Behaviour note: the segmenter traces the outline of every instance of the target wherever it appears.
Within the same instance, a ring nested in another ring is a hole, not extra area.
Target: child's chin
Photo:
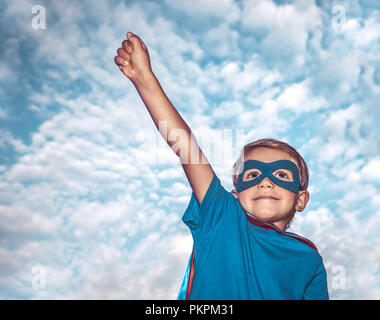
[[[278,215],[276,214],[277,213],[272,211],[274,210],[264,210],[256,209],[256,211],[253,211],[256,217],[257,217],[263,221],[266,222],[270,222],[274,220]]]

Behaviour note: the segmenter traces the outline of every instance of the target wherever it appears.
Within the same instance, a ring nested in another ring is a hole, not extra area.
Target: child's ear
[[[233,196],[237,199],[238,199],[238,194],[236,190],[237,189],[232,189],[231,192]]]
[[[295,206],[295,210],[299,212],[302,212],[305,208],[309,200],[309,192],[305,190],[302,190],[297,193],[297,197]]]

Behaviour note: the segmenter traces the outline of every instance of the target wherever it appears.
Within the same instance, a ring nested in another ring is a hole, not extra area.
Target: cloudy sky
[[[153,69],[167,95],[189,125],[225,188],[232,190],[231,168],[243,145],[259,138],[270,137],[286,141],[298,149],[307,161],[311,173],[310,188],[311,198],[307,209],[296,216],[290,230],[311,239],[318,247],[327,268],[330,297],[336,299],[380,299],[380,234],[376,225],[380,222],[380,107],[380,1],[256,0],[68,1],[6,0],[0,9],[0,299],[176,299],[192,246],[191,234],[181,219],[190,199],[191,190],[178,159],[161,138],[134,87],[120,72],[112,61],[128,30],[138,34],[149,48]]]

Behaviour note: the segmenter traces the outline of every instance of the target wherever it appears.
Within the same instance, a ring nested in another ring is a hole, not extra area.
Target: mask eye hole
[[[257,169],[253,169],[251,170],[246,170],[248,171],[244,174],[243,181],[247,181],[252,180],[257,178],[261,175],[261,171]]]
[[[273,176],[281,180],[291,182],[293,181],[293,175],[291,171],[286,169],[279,169],[273,172]]]

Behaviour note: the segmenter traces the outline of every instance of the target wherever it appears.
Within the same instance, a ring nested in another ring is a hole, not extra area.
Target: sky
[[[288,142],[302,154],[310,170],[310,201],[305,211],[296,215],[289,230],[312,240],[322,256],[327,271],[329,292],[332,299],[380,299],[380,236],[377,225],[380,221],[380,107],[380,5],[379,1],[254,0],[68,1],[4,0],[0,10],[0,299],[176,299],[192,248],[191,233],[181,219],[190,200],[191,189],[177,157],[160,136],[132,83],[121,74],[113,59],[128,30],[139,35],[148,47],[153,71],[170,100],[188,124],[222,184],[229,191],[233,189],[231,169],[243,145],[260,138],[274,138]]]

